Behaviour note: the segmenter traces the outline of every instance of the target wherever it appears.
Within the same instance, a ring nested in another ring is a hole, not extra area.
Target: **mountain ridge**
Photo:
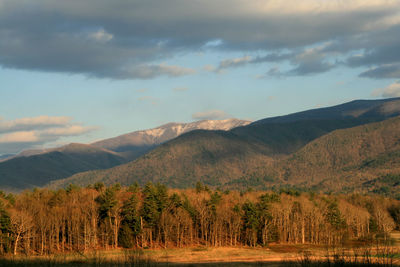
[[[44,185],[53,180],[62,179],[77,173],[91,170],[106,169],[125,163],[142,155],[164,142],[173,138],[180,134],[197,128],[201,128],[218,129],[216,128],[228,129],[240,125],[244,125],[251,122],[235,119],[217,121],[202,121],[184,124],[180,123],[169,123],[153,129],[138,131],[142,133],[146,133],[148,138],[152,132],[159,139],[149,141],[147,146],[143,146],[131,147],[131,150],[123,151],[114,151],[98,145],[87,144],[71,143],[60,147],[38,150],[40,149],[24,151],[0,162],[0,188],[10,191],[15,191]],[[160,129],[167,134],[157,136],[157,130],[160,134]]]
[[[194,131],[176,138],[155,149],[135,161],[115,167],[110,170],[98,171],[94,173],[88,172],[75,175],[64,181],[64,185],[69,182],[75,182],[82,185],[92,182],[102,182],[109,183],[120,182],[125,185],[134,182],[143,183],[147,181],[162,182],[175,187],[193,186],[198,180],[213,186],[225,186],[229,188],[236,188],[250,186],[312,186],[323,190],[328,183],[314,177],[315,183],[295,182],[295,177],[285,173],[286,169],[294,168],[287,159],[295,156],[315,142],[320,142],[332,134],[336,135],[342,131],[353,131],[364,125],[373,125],[380,122],[390,123],[390,119],[399,115],[400,107],[400,100],[392,99],[373,101],[355,101],[324,109],[327,113],[337,110],[353,113],[353,116],[343,116],[342,113],[323,121],[313,112],[319,112],[319,109],[304,112],[312,115],[300,120],[292,122],[285,121],[281,123],[273,122],[249,125],[235,128],[223,134],[216,131]],[[219,160],[222,151],[230,155],[226,161]],[[312,168],[310,172],[321,173],[320,169]],[[379,174],[368,172],[369,178]],[[234,158],[235,150],[241,151]],[[312,176],[309,172],[301,177]],[[241,148],[232,148],[233,143]],[[350,175],[350,172],[343,172],[342,175]],[[373,158],[379,155],[371,154],[368,155]],[[371,103],[370,108],[364,106]],[[208,166],[208,170],[204,170],[204,166]],[[211,165],[213,158],[216,163]],[[360,106],[364,109],[360,113]],[[370,144],[374,145],[371,138]],[[59,180],[58,185],[63,184]],[[355,104],[352,109],[351,104]],[[314,117],[318,119],[308,119]],[[314,154],[311,150],[310,155]],[[252,151],[248,153],[243,151]],[[230,163],[234,162],[234,166]]]
[[[195,130],[203,129],[206,130],[229,130],[236,127],[250,124],[250,121],[235,119],[226,119],[224,120],[204,120],[188,123],[178,123],[174,122],[165,124],[151,129],[135,131],[130,133],[124,134],[119,136],[98,141],[90,144],[96,147],[100,147],[121,153],[130,160],[132,160],[149,151],[155,147],[180,135]]]
[[[168,142],[137,160],[107,170],[91,172],[80,173],[66,179],[53,182],[49,186],[53,188],[64,187],[71,183],[83,186],[91,183],[102,182],[106,184],[120,183],[125,186],[135,182],[142,184],[149,182],[161,182],[177,188],[193,186],[198,180],[208,185],[230,189],[241,189],[249,187],[264,189],[282,187],[310,188],[326,192],[369,192],[375,190],[379,190],[388,183],[385,179],[393,183],[393,194],[400,193],[400,116],[382,121],[345,129],[338,129],[311,142],[297,152],[290,155],[275,159],[268,156],[268,147],[247,143],[231,132],[195,131]],[[380,164],[380,167],[370,168],[371,164]],[[216,141],[221,147],[214,145],[209,145]],[[193,142],[192,136],[196,136],[196,142]],[[163,160],[154,161],[155,157]],[[217,134],[218,138],[212,137]],[[224,144],[228,140],[228,145]]]

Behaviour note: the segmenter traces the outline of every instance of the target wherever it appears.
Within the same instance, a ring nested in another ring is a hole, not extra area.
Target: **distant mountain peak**
[[[103,148],[118,152],[122,152],[130,150],[135,147],[142,149],[145,147],[152,147],[168,141],[181,135],[181,134],[196,130],[222,130],[227,131],[237,127],[244,126],[250,124],[250,121],[231,118],[233,119],[215,120],[204,120],[187,123],[181,123],[173,122],[165,124],[155,128],[137,131],[122,135],[112,138],[99,141],[92,144],[94,146]]]

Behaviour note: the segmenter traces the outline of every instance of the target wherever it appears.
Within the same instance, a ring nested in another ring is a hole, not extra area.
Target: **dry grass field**
[[[10,256],[0,259],[0,266],[52,266],[56,267],[83,266],[97,266],[101,267],[112,266],[155,266],[159,267],[168,266],[274,266],[297,266],[301,267],[326,266],[400,266],[400,249],[397,245],[381,247],[372,246],[355,248],[347,247],[328,247],[308,245],[283,245],[275,244],[265,248],[233,247],[201,247],[166,249],[124,250],[114,250],[98,251],[82,253],[60,254],[49,256],[33,256],[25,257],[21,255],[14,257]]]

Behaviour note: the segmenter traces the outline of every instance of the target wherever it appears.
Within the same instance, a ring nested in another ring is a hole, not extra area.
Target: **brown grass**
[[[172,266],[176,264],[192,265],[203,264],[213,265],[217,263],[224,264],[244,263],[259,264],[263,263],[269,265],[284,266],[285,263],[298,266],[307,266],[301,263],[323,262],[339,260],[350,263],[363,260],[361,257],[363,253],[368,252],[373,265],[379,260],[383,262],[387,262],[378,257],[376,248],[369,247],[353,249],[347,248],[329,248],[321,246],[307,245],[294,245],[272,244],[268,248],[232,247],[197,247],[166,249],[136,250],[124,250],[120,249],[114,250],[96,251],[84,253],[63,254],[48,256],[44,256],[26,257],[22,256],[14,257],[10,256],[2,259],[14,262],[51,262],[58,266],[57,264],[84,264],[86,263],[101,266],[105,263],[112,263],[121,264],[138,262],[142,263],[147,262],[161,266],[165,264]],[[400,261],[399,246],[385,248],[385,251],[395,251],[396,255],[393,259],[393,265],[381,265],[384,266],[400,266]],[[360,257],[357,259],[353,258],[355,253]]]

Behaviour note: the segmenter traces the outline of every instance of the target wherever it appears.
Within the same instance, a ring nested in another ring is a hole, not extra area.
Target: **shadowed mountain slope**
[[[335,106],[313,109],[286,115],[263,119],[254,122],[250,125],[255,125],[277,123],[289,123],[298,121],[313,120],[336,120],[354,118],[382,118],[382,116],[391,116],[394,114],[400,114],[400,98],[388,98],[390,99],[372,100],[356,100]]]
[[[82,144],[71,144],[66,146],[50,150],[47,152],[27,157],[18,157],[0,163],[0,180],[1,188],[10,191],[15,191],[44,185],[52,180],[65,178],[79,172],[97,169],[106,169],[126,162],[124,159],[114,152]]]
[[[376,100],[358,100],[343,104],[331,107],[310,110],[278,117],[264,119],[255,122],[247,126],[235,128],[232,132],[250,142],[258,142],[266,144],[271,149],[272,155],[290,154],[296,151],[308,143],[317,138],[337,129],[343,129],[374,122],[385,120],[385,119],[400,115],[400,98],[392,98],[394,99]]]
[[[226,184],[234,179],[241,180],[246,180],[261,166],[265,167],[272,163],[272,159],[265,155],[268,151],[264,145],[246,142],[229,132],[219,131],[211,131],[197,130],[183,135],[173,140],[162,145],[140,158],[132,162],[118,166],[108,170],[81,173],[71,177],[67,180],[55,181],[52,185],[53,187],[64,186],[72,183],[83,185],[98,182],[103,182],[107,184],[119,183],[126,185],[136,182],[143,184],[149,181],[156,182],[162,182],[174,187],[183,187],[192,186],[198,181],[202,181],[207,184],[216,186]]]

